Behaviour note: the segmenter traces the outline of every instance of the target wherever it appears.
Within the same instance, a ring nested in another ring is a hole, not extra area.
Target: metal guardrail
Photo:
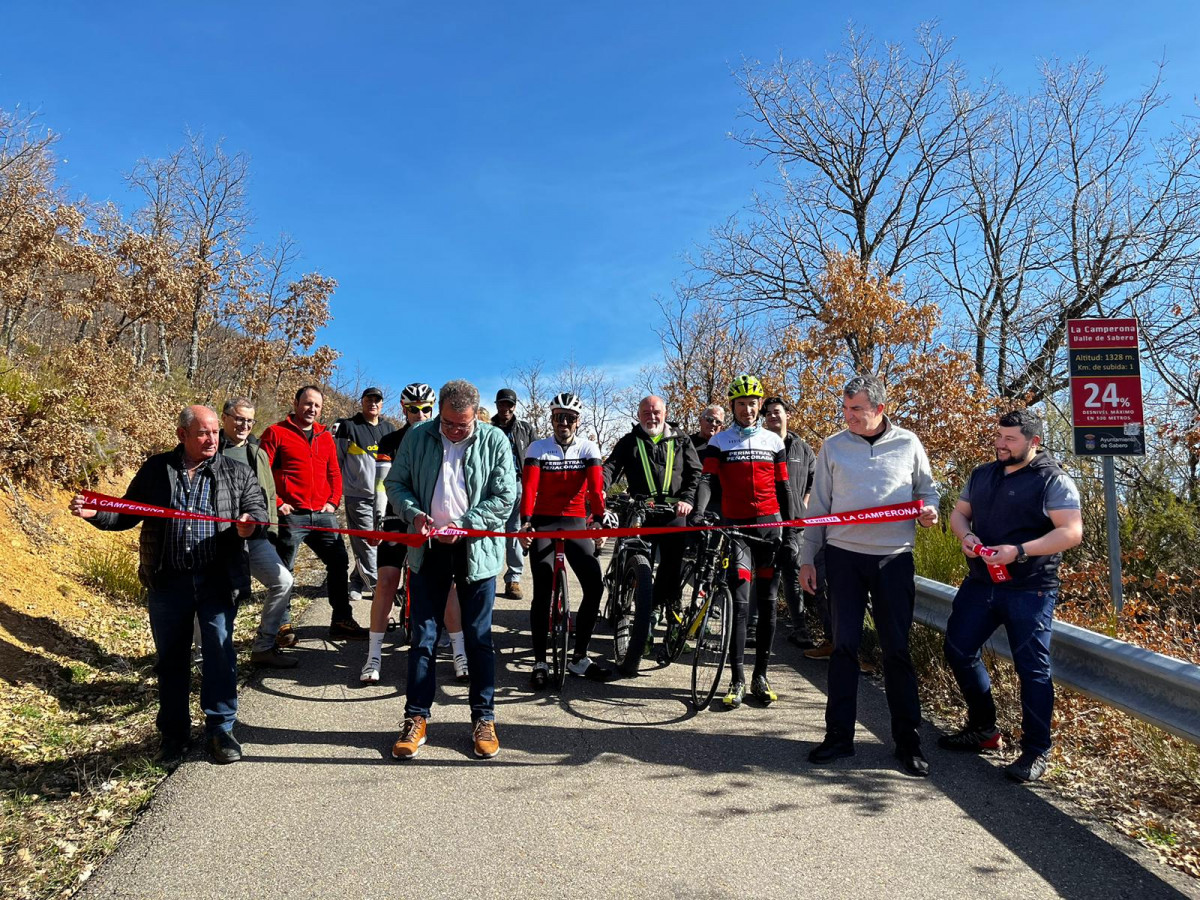
[[[1053,624],[1051,647],[1052,670],[1055,682],[1200,745],[1200,666],[1160,654],[1057,620]],[[957,588],[917,576],[915,619],[944,632]],[[999,628],[987,646],[998,655],[1011,660],[1011,651],[1004,629]]]

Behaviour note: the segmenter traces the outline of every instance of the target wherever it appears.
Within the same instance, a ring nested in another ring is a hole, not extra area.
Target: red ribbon
[[[975,553],[984,559],[989,575],[994,583],[1002,583],[1011,580],[1010,574],[1004,565],[987,562],[988,558],[994,556],[999,552],[995,549],[981,544],[973,548]]]
[[[841,525],[913,520],[919,516],[924,505],[923,501],[915,500],[910,502],[830,514],[822,516],[733,526],[666,526],[630,528],[607,528],[565,531],[536,531],[537,538],[562,539],[650,536],[725,528],[744,529]],[[253,521],[241,522],[237,520],[162,507],[89,491],[83,491],[83,508],[146,517],[208,521],[226,523],[270,526],[269,522]],[[530,532],[507,532],[448,526],[436,529],[428,536],[412,533],[315,526],[297,526],[308,530],[329,532],[416,547],[436,535],[513,538],[529,536]]]

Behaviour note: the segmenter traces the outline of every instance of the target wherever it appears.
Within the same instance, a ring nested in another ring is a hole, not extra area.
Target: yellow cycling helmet
[[[754,376],[747,374],[743,374],[735,377],[728,390],[728,397],[730,401],[743,397],[764,397],[764,390],[760,381]]]

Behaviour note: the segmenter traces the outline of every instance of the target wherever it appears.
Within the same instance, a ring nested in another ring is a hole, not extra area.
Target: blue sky
[[[1109,69],[1113,93],[1131,91],[1151,75],[1153,61],[1166,55],[1174,111],[1194,114],[1200,69],[1194,47],[1200,19],[1197,3],[1009,3],[988,8],[959,2],[824,4],[789,2],[334,4],[328,2],[167,4],[9,3],[3,15],[7,38],[0,61],[0,107],[33,106],[60,135],[61,176],[72,192],[130,204],[120,176],[140,157],[160,157],[181,144],[188,126],[251,156],[250,200],[259,241],[289,232],[303,253],[302,267],[338,278],[334,321],[321,338],[343,352],[345,370],[384,386],[468,376],[491,395],[514,363],[540,356],[551,369],[569,355],[625,379],[660,355],[654,299],[687,270],[684,258],[715,224],[739,210],[770,174],[729,138],[742,97],[731,73],[747,59],[819,57],[837,45],[849,20],[884,40],[908,40],[919,21],[937,19],[973,75],[996,73],[1014,89],[1033,81],[1037,57],[1087,54]]]

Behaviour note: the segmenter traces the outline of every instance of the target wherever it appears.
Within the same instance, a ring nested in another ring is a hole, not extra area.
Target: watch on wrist
[[[1018,563],[1023,563],[1027,562],[1029,558],[1024,548],[1023,544],[1016,545],[1017,555],[1015,561]]]

